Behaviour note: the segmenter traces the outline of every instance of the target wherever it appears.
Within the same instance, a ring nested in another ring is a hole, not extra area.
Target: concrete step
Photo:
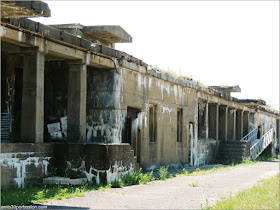
[[[216,158],[217,160],[230,159],[238,159],[242,160],[243,158],[243,156],[234,156],[226,155],[222,156],[218,155]]]
[[[236,140],[232,141],[226,140],[221,141],[222,145],[223,143],[232,144],[248,144],[244,141]]]
[[[229,144],[223,143],[225,144],[221,144],[220,147],[223,148],[246,148],[246,145],[240,144]]]
[[[238,163],[242,161],[243,160],[242,157],[237,158],[239,157],[230,157],[232,158],[228,157],[220,158],[217,157],[216,159],[216,163],[222,163],[220,164],[231,163]]]
[[[245,151],[220,151],[218,154],[218,155],[223,156],[241,156],[245,155]]]
[[[235,152],[243,151],[241,152],[246,151],[246,148],[242,148],[234,147],[232,148],[226,147],[222,148],[221,147],[220,151],[225,152],[232,152],[237,151]]]

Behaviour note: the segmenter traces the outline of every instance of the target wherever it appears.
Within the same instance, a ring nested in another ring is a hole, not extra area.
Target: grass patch
[[[206,209],[279,209],[279,174],[267,180],[261,181],[261,183],[257,185],[250,189],[247,189],[239,193],[235,196],[230,195],[228,199],[218,202],[215,206],[211,207],[206,206],[205,210]]]
[[[15,205],[19,206],[26,205],[30,205],[32,204],[46,202],[50,200],[55,200],[59,199],[70,198],[80,196],[84,196],[84,193],[93,190],[99,190],[103,191],[108,188],[112,186],[110,185],[102,185],[98,186],[94,185],[86,185],[82,186],[75,187],[69,186],[65,187],[61,186],[47,187],[29,187],[24,189],[2,190],[1,191],[1,206],[6,206]]]
[[[198,182],[196,181],[192,183],[191,186],[194,187],[198,187]]]

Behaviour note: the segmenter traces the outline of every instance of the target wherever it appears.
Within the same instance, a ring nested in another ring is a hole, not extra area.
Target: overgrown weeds
[[[76,187],[72,186],[68,186],[38,187],[39,186],[34,187],[30,187],[23,189],[1,190],[1,206],[8,206],[15,205],[19,206],[26,205],[30,205],[35,203],[39,203],[46,202],[50,200],[59,199],[70,198],[80,196],[84,196],[84,193],[93,190],[98,190],[102,189],[104,190],[110,187],[110,185],[99,185],[101,186],[93,185],[83,185],[85,186],[80,186]]]
[[[168,165],[167,167],[163,166],[161,166],[159,170],[158,168],[159,173],[158,174],[158,179],[161,180],[165,180],[169,178],[168,171]]]
[[[124,186],[136,185],[141,184],[145,184],[154,180],[156,179],[153,176],[153,171],[143,174],[142,171],[141,167],[139,171],[140,172],[132,173],[134,174],[129,174],[129,173],[125,175],[122,179],[124,183]]]

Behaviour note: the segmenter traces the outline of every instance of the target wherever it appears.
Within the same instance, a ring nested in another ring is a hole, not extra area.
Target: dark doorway
[[[141,142],[140,123],[142,123],[138,117],[138,115],[140,112],[140,110],[135,108],[128,107],[127,110],[127,117],[126,121],[125,130],[124,134],[123,143],[129,143],[134,151],[134,155],[137,156],[137,162],[140,162],[140,154]]]
[[[262,127],[260,126],[258,126],[258,128],[257,139],[260,139],[262,134],[261,135],[262,131]]]
[[[23,69],[21,68],[16,67],[15,70],[15,87],[14,106],[14,135],[13,137],[16,143],[20,141],[21,125],[21,119],[22,101],[22,96],[23,78]]]

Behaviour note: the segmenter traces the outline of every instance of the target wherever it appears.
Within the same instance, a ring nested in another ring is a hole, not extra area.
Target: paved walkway
[[[279,173],[279,160],[275,161],[260,162],[254,165],[240,166],[233,169],[223,170],[200,176],[187,176],[177,177],[163,181],[157,181],[144,185],[138,185],[115,189],[110,188],[104,192],[94,191],[86,193],[85,197],[79,197],[68,199],[54,201],[41,205],[46,205],[50,208],[84,209],[200,209],[202,203],[205,204],[207,198],[210,205],[214,204],[220,198],[228,196],[231,190],[233,195],[242,190],[254,186],[262,179],[266,179]],[[198,187],[191,186],[193,182],[198,182]]]

